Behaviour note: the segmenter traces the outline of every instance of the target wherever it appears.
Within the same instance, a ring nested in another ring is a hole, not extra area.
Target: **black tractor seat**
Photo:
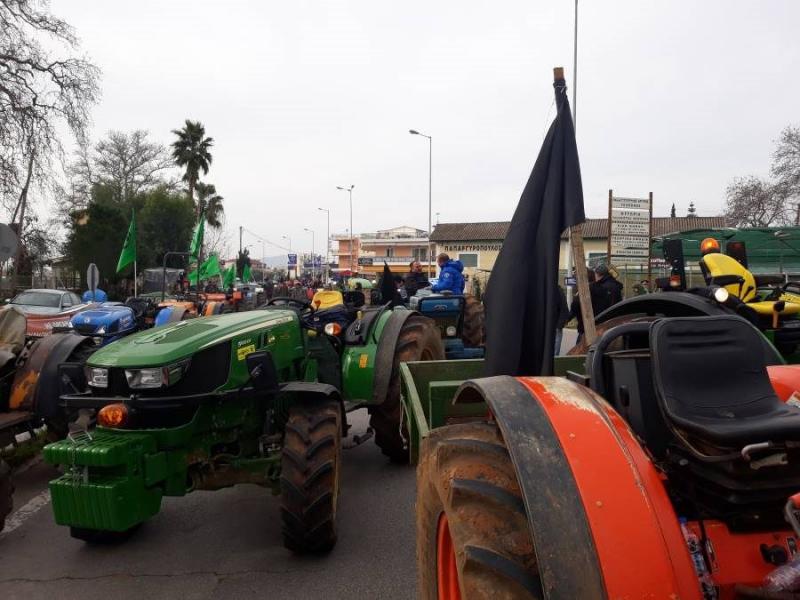
[[[650,334],[650,346],[655,392],[665,416],[671,424],[713,444],[731,448],[770,442],[800,441],[800,409],[781,402],[774,392],[766,370],[767,363],[762,357],[763,336],[750,324],[735,316],[703,317],[662,319],[652,324]]]

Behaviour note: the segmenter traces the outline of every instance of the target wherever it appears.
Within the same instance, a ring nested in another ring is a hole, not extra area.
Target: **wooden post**
[[[588,345],[593,344],[597,336],[595,327],[594,316],[589,289],[582,232],[582,223],[569,228],[569,244],[572,254],[576,271],[576,280],[582,319],[584,326],[584,336]],[[564,80],[564,72],[563,67],[557,67],[553,69],[554,81]]]

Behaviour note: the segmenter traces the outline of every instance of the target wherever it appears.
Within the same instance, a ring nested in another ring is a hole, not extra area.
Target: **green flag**
[[[200,270],[202,279],[208,279],[217,276],[221,276],[221,271],[217,255],[212,254],[203,263]]]
[[[198,223],[193,236],[190,247],[190,252],[191,256],[196,257],[198,256],[201,248],[204,232],[204,224],[205,220],[204,215],[204,211],[201,211]]]
[[[136,231],[135,212],[132,211],[132,217],[122,250],[120,254],[116,271],[118,273],[130,264],[135,262],[137,260],[136,243],[137,234]]]
[[[235,265],[231,265],[224,273],[223,283],[223,287],[227,288],[231,286],[235,283],[235,279],[236,275]]]
[[[242,281],[244,282],[248,282],[252,279],[252,275],[249,264],[245,264],[243,268],[242,275]]]

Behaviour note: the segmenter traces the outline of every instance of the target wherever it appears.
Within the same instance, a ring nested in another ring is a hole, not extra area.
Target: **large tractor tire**
[[[322,400],[300,400],[290,407],[281,461],[281,509],[283,538],[285,547],[296,553],[323,553],[332,549],[337,539],[336,518],[341,466],[342,415],[339,403],[334,399]]]
[[[424,444],[417,477],[417,530],[418,596],[421,600],[480,599],[485,598],[523,600],[540,599],[544,597],[538,574],[533,544],[515,471],[497,426],[486,423],[464,423],[434,430]]]
[[[485,323],[484,306],[474,295],[465,295],[465,303],[461,337],[466,347],[483,347],[485,343]]]
[[[60,411],[58,415],[52,418],[47,420],[49,436],[53,441],[63,439],[68,434],[70,424],[79,418],[80,412],[70,413]],[[91,356],[98,348],[92,344],[84,343],[75,348],[64,362],[71,363],[79,363],[85,365],[88,360]]]
[[[370,426],[374,431],[376,443],[382,451],[392,462],[403,464],[409,461],[408,436],[401,400],[401,390],[399,366],[403,362],[435,360],[444,360],[445,354],[439,331],[431,319],[413,314],[406,321],[399,332],[393,359],[392,371],[387,395],[383,402],[370,408]]]
[[[9,465],[4,461],[0,459],[0,531],[4,530],[6,517],[11,513],[13,506],[13,499],[14,487],[11,478],[11,470]]]

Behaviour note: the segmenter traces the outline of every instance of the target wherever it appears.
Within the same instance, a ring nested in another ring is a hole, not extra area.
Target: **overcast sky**
[[[201,120],[215,141],[213,166],[207,178],[222,193],[233,245],[240,225],[272,241],[291,235],[295,249],[311,247],[306,227],[316,230],[317,249],[323,246],[327,221],[318,207],[330,208],[332,233],[349,228],[348,195],[335,187],[352,183],[355,232],[405,225],[427,228],[428,141],[407,133],[411,127],[433,136],[433,210],[443,222],[510,219],[553,114],[552,67],[563,65],[572,84],[573,0],[521,1],[344,0],[233,2],[141,0],[134,2],[54,1],[53,10],[76,27],[85,51],[103,69],[103,98],[93,113],[95,138],[110,130],[148,129],[154,138],[167,144],[185,118]],[[800,40],[800,3],[796,0],[580,0],[577,127],[587,215],[605,216],[608,188],[628,197],[654,193],[656,215],[667,215],[673,201],[682,215],[693,199],[701,216],[721,213],[726,184],[737,175],[767,174],[774,141],[786,124],[800,124]],[[282,252],[267,246],[267,256]]]

